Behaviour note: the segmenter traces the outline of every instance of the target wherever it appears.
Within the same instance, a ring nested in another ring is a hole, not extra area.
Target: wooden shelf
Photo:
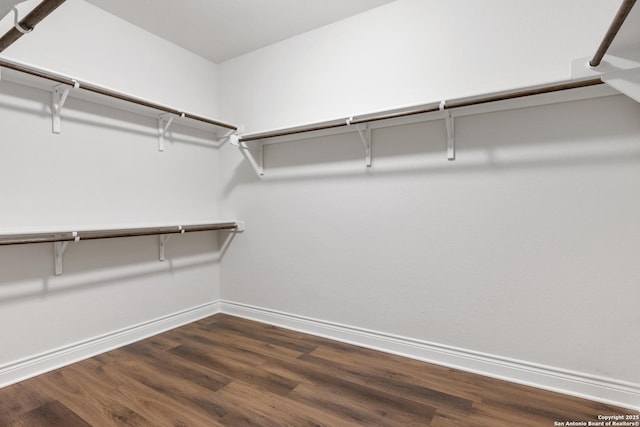
[[[1,79],[21,85],[37,88],[54,93],[58,90],[68,90],[68,96],[111,107],[141,115],[166,120],[171,119],[174,123],[215,133],[219,137],[225,136],[238,130],[237,126],[214,119],[194,114],[181,109],[140,98],[102,86],[72,78],[52,71],[35,67],[30,65],[4,59],[0,59]]]
[[[620,94],[616,90],[603,83],[599,76],[584,78],[487,94],[471,97],[454,99],[382,111],[374,113],[266,131],[231,136],[232,143],[238,147],[254,169],[258,177],[264,176],[264,145],[307,140],[315,137],[335,135],[345,133],[358,133],[363,142],[365,166],[372,167],[371,131],[382,128],[436,120],[445,120],[447,130],[446,153],[448,160],[455,160],[454,118],[566,102]]]
[[[76,242],[88,240],[159,235],[160,253],[159,257],[160,261],[165,261],[165,246],[172,234],[182,234],[192,232],[227,230],[233,232],[243,232],[245,227],[244,222],[240,221],[227,221],[225,222],[218,222],[178,225],[172,225],[120,228],[98,228],[94,229],[78,228],[69,228],[53,230],[22,230],[0,235],[0,246],[17,245],[40,243],[54,243],[55,274],[60,276],[63,272],[62,259],[67,246],[71,242]]]

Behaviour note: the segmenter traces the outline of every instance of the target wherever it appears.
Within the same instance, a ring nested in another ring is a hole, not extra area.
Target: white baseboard
[[[614,379],[601,377],[473,351],[374,331],[243,304],[226,301],[221,301],[221,312],[228,314],[356,345],[382,351],[499,379],[610,404],[635,410],[640,410],[640,385]]]
[[[316,319],[228,301],[217,301],[156,319],[12,363],[0,367],[0,388],[100,354],[221,312],[343,342],[496,378],[640,411],[640,385],[615,379],[601,377],[468,350]]]
[[[213,302],[136,325],[64,347],[42,354],[5,365],[0,367],[0,388],[59,368],[94,356],[132,343],[166,331],[204,318],[220,312],[220,302]]]

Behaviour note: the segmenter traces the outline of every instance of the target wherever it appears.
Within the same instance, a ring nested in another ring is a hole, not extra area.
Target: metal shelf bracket
[[[609,86],[640,103],[640,67],[632,69],[607,73],[601,76],[602,81]]]
[[[159,261],[165,261],[166,259],[166,250],[165,250],[167,242],[169,241],[172,236],[173,235],[160,235],[159,238]]]
[[[231,141],[231,137],[238,131],[232,130],[227,130],[221,137],[218,132],[216,132],[217,142],[221,145],[225,144],[227,141]]]
[[[165,261],[166,259],[166,245],[170,239],[173,235],[171,234],[162,234],[164,235],[159,235],[159,261]],[[181,235],[185,233],[185,229],[180,225],[177,227]]]
[[[166,259],[166,245],[170,239],[173,235],[169,234],[162,234],[164,235],[159,235],[159,261],[165,261]],[[178,226],[178,230],[179,229],[181,234],[185,234],[185,230],[181,227],[183,226]]]
[[[165,135],[167,132],[173,121],[176,116],[170,113],[162,114],[158,117],[158,151],[163,152],[164,150],[164,145]],[[185,113],[181,112],[179,117],[185,118]],[[166,118],[167,119],[166,123],[165,122]]]
[[[369,123],[367,123],[362,127],[357,124],[357,130],[360,137],[362,141],[365,151],[365,163],[368,168],[372,166],[372,154],[371,133],[371,129]]]
[[[455,134],[454,119],[451,113],[451,111],[446,109],[446,101],[442,100],[439,106],[439,110],[443,113],[445,121],[447,133],[447,157],[449,161],[455,161]]]
[[[56,85],[52,94],[52,132],[56,134],[61,134],[61,112],[69,94],[71,87],[64,84]],[[74,84],[73,88],[79,88],[78,82],[74,80]]]
[[[54,255],[55,271],[55,275],[63,275],[63,257],[69,243],[69,241],[62,241],[60,242],[54,242]],[[74,241],[79,241],[80,239],[77,232],[72,232],[72,236],[74,237]]]
[[[15,5],[11,8],[14,14],[14,26],[16,30],[23,34],[27,34],[33,31],[33,28],[24,29],[26,28],[24,28],[20,25],[19,12],[16,6]]]
[[[63,256],[69,242],[65,241],[66,242],[54,242],[54,249],[55,271],[55,275],[63,275]]]
[[[264,154],[263,143],[259,142],[257,146],[258,153],[256,157],[245,141],[240,141],[240,138],[238,134],[230,134],[230,140],[231,144],[239,148],[244,157],[248,160],[255,172],[258,177],[261,178],[264,176]]]

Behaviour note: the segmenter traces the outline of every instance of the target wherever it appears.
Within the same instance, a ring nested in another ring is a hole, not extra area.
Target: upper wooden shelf
[[[54,72],[18,62],[0,58],[1,79],[15,83],[50,91],[54,94],[54,115],[56,114],[55,107],[58,103],[60,111],[68,96],[150,117],[154,117],[166,123],[177,123],[181,125],[222,134],[217,136],[226,136],[238,130],[237,126],[214,119],[194,114],[184,110],[127,94],[105,87],[73,78]]]

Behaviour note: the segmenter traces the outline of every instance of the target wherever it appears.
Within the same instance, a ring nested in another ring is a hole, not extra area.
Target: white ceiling
[[[254,50],[385,4],[395,0],[86,0],[86,1],[131,23],[212,61],[218,63]]]

